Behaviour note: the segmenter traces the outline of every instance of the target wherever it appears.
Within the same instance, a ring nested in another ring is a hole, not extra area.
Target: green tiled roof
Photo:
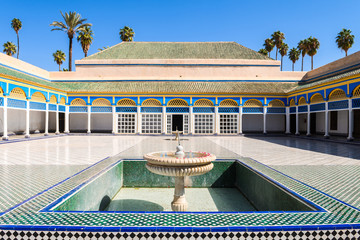
[[[269,60],[273,60],[257,52],[241,45],[235,42],[123,42],[107,49],[84,58],[83,60],[100,59],[246,59]]]
[[[296,86],[296,83],[270,82],[255,83],[251,82],[175,82],[148,81],[140,82],[133,81],[129,82],[107,82],[62,82],[61,85],[66,91],[75,92],[93,92],[126,93],[191,93],[195,94],[216,93],[232,94],[243,93],[277,93],[281,94]]]

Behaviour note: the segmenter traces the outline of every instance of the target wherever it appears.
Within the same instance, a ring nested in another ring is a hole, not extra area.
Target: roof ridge
[[[91,56],[95,56],[106,51],[115,47],[125,42],[121,42],[119,43],[114,45],[110,47],[104,49],[88,56],[80,60],[83,60]]]

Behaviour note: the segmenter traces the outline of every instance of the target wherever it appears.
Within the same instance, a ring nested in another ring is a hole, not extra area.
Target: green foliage
[[[268,55],[268,51],[265,49],[261,49],[258,51],[261,55],[262,54],[266,56]]]
[[[298,44],[298,48],[300,51],[303,58],[307,53],[308,51],[308,39],[303,39],[305,40],[301,40]]]
[[[120,36],[120,39],[125,42],[128,42],[133,41],[133,38],[135,34],[132,28],[128,27],[129,26],[124,26],[124,28],[119,30],[121,31],[119,32]]]
[[[5,53],[9,56],[13,56],[16,52],[16,48],[15,44],[9,41],[3,44],[4,49],[3,50],[4,54]]]
[[[268,37],[265,41],[265,43],[263,45],[265,49],[269,54],[269,58],[270,57],[270,53],[273,49],[275,47],[275,43],[273,39],[269,38]]]
[[[307,40],[307,50],[308,48],[307,54],[312,57],[313,56],[316,54],[318,49],[319,49],[320,45],[319,40],[314,37],[309,37]]]
[[[283,44],[283,40],[285,39],[284,33],[280,32],[281,31],[277,31],[275,32],[271,35],[272,39],[273,40],[276,47],[276,60],[277,58],[277,54],[278,50],[281,46]]]
[[[288,45],[286,43],[282,43],[282,44],[279,48],[279,52],[282,57],[286,55],[288,50]]]
[[[94,35],[93,32],[89,26],[86,26],[83,30],[79,32],[79,34],[77,38],[78,42],[80,42],[81,45],[84,53],[85,55],[86,58],[87,56],[87,54],[91,44],[92,44],[93,37],[92,36]]]
[[[292,48],[291,50],[290,48],[289,54],[289,56],[288,54],[290,60],[294,63],[299,60],[300,54],[300,50],[297,48]]]
[[[341,31],[339,32],[336,38],[336,42],[339,48],[345,51],[346,57],[348,51],[352,46],[354,44],[354,40],[355,36],[350,33],[353,32],[349,29],[345,29],[345,28]]]
[[[22,23],[19,19],[15,18],[11,21],[11,26],[15,31],[17,34],[22,27]]]
[[[54,60],[59,66],[59,70],[60,72],[60,68],[61,64],[65,61],[66,57],[65,53],[60,50],[58,50],[54,53],[53,54]]]

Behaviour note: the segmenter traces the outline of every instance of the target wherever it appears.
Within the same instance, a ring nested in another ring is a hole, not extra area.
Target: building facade
[[[3,54],[0,55],[0,133],[3,139],[7,139],[9,134],[24,134],[26,138],[34,131],[42,132],[46,135],[50,132],[60,133],[79,132],[111,132],[115,134],[168,134],[177,129],[185,134],[202,135],[233,135],[253,132],[264,133],[321,134],[325,136],[336,135],[346,136],[350,140],[360,135],[360,53],[356,53],[309,72],[280,72],[280,62],[269,58],[233,42],[191,43],[132,42],[119,44],[83,59],[75,62],[76,72],[49,72]]]

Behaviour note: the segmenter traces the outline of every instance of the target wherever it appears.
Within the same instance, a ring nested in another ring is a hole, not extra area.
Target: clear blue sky
[[[16,42],[16,35],[10,25],[12,18],[19,18],[23,23],[23,28],[20,32],[20,59],[50,71],[55,71],[59,68],[53,60],[52,53],[59,49],[63,51],[68,55],[68,39],[65,33],[58,31],[51,32],[50,22],[62,20],[60,11],[76,11],[93,24],[94,41],[89,50],[89,54],[96,53],[98,48],[115,45],[120,42],[119,29],[126,25],[134,28],[136,41],[235,41],[256,51],[262,48],[263,42],[275,31],[279,30],[285,33],[286,41],[290,48],[296,46],[299,41],[312,35],[320,40],[320,49],[314,59],[314,67],[318,67],[344,56],[335,43],[335,37],[342,28],[350,28],[355,36],[355,43],[349,51],[350,54],[360,50],[360,16],[358,12],[360,8],[360,0],[347,0],[345,5],[343,1],[335,0],[305,0],[301,1],[293,0],[272,1],[264,0],[223,0],[219,1],[207,0],[152,0],[112,0],[93,1],[75,0],[49,1],[41,0],[35,1],[19,0],[15,3],[11,1],[6,1],[1,4],[2,10],[0,16],[0,41],[1,45],[7,41]],[[84,56],[79,43],[75,41],[73,51],[73,59],[80,59]],[[284,70],[291,70],[291,64],[287,57],[284,62]],[[305,61],[305,71],[310,69],[310,57],[306,56]],[[295,70],[300,70],[300,61],[295,66]],[[274,50],[271,57],[275,57]],[[67,63],[62,66],[67,67]]]

